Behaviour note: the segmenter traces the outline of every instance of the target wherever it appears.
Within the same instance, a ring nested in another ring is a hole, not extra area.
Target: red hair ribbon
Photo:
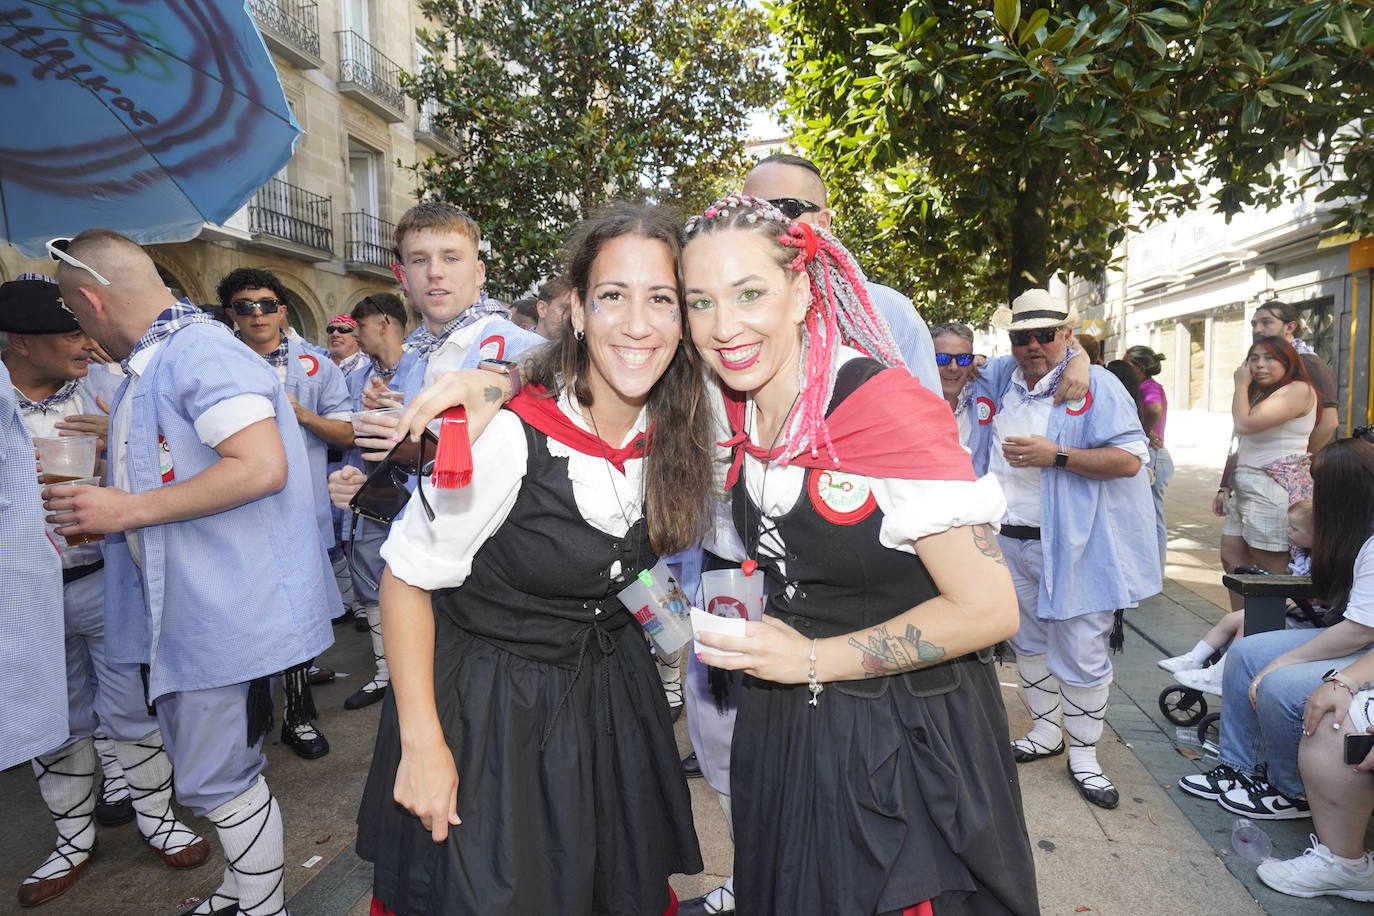
[[[799,222],[793,222],[779,240],[785,246],[801,249],[798,255],[788,266],[795,270],[804,270],[806,266],[814,260],[820,249],[820,239],[810,224]]]

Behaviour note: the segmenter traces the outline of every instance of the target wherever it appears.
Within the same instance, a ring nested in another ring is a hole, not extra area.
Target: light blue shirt
[[[53,750],[69,737],[61,563],[58,551],[46,533],[32,441],[18,409],[18,403],[7,368],[0,361],[0,520],[0,653],[0,696],[8,698],[0,722],[0,770]]]
[[[106,537],[106,587],[107,655],[116,662],[149,664],[149,699],[168,693],[232,685],[276,673],[317,656],[334,641],[328,613],[320,598],[334,588],[332,571],[319,541],[314,487],[304,439],[276,372],[219,324],[194,323],[174,332],[154,353],[133,390],[126,381],[112,406],[129,397],[129,434],[125,451],[130,491],[143,492],[164,485],[159,440],[164,438],[174,481],[186,481],[221,460],[218,452],[203,442],[194,424],[209,408],[240,394],[258,395],[272,402],[288,464],[287,482],[280,491],[208,516],[139,529],[141,567],[135,564],[124,535]]]
[[[887,321],[893,337],[911,373],[928,389],[939,395],[942,391],[932,340],[928,327],[910,300],[894,289],[868,281],[866,285],[874,306]]]
[[[288,338],[288,354],[285,388],[302,407],[324,417],[352,412],[352,403],[344,375],[327,356],[320,356],[303,347],[295,339]],[[317,520],[323,547],[327,550],[334,545],[332,508],[327,489],[328,444],[309,430],[301,428],[310,465],[309,470],[317,501]]]
[[[1097,481],[1069,471],[1047,468],[1041,473],[1041,535],[1044,568],[1037,605],[1037,618],[1059,621],[1094,612],[1126,608],[1163,590],[1152,495],[1144,469],[1131,477]],[[1045,437],[1062,446],[1083,448],[1144,446],[1145,438],[1134,403],[1117,378],[1096,365],[1090,371],[1090,393],[1085,399],[1052,407]],[[1016,364],[1012,356],[990,360],[968,384],[975,385],[969,446],[977,475],[988,473],[991,449],[998,447],[992,422],[1010,390]]]

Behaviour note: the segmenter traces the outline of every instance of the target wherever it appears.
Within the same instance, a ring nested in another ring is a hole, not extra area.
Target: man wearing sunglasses
[[[1021,624],[1011,643],[1016,653],[1024,700],[1032,714],[1032,731],[1011,743],[1018,764],[1062,754],[1068,744],[1068,772],[1081,795],[1093,804],[1114,809],[1120,796],[1097,762],[1096,744],[1102,732],[1112,674],[1108,643],[1120,624],[1119,611],[1161,591],[1161,573],[1153,523],[1153,500],[1146,475],[1140,472],[1148,447],[1134,402],[1115,378],[1100,367],[1091,367],[1087,392],[1057,404],[1054,395],[1087,360],[1081,351],[1070,351],[1077,312],[1043,289],[1031,289],[1013,301],[1009,329],[1012,356],[990,360],[971,383],[976,422],[969,441],[976,472],[996,474],[1008,501],[998,540],[1017,589]]]
[[[177,800],[214,823],[229,866],[219,887],[196,907],[194,913],[285,912],[283,838],[281,812],[263,777],[262,741],[271,717],[270,678],[318,655],[332,643],[332,629],[319,603],[334,581],[319,540],[308,457],[292,406],[275,373],[219,323],[185,300],[173,300],[151,259],[132,241],[110,230],[91,229],[64,244],[58,278],[62,296],[86,332],[120,362],[126,376],[111,407],[109,487],[51,485],[43,491],[49,520],[71,534],[104,534],[106,650],[113,662],[147,665],[146,690],[175,770]]]
[[[331,359],[345,376],[362,367],[366,360],[366,355],[361,352],[356,332],[358,323],[349,315],[339,314],[330,319],[326,327],[326,348]]]
[[[818,167],[806,158],[788,154],[774,154],[758,162],[747,175],[742,189],[745,194],[772,202],[789,218],[833,231],[833,212],[826,206],[827,192]],[[912,374],[928,389],[938,392],[941,388],[928,327],[911,301],[894,289],[868,281],[867,288],[874,305],[887,321],[895,341]]]

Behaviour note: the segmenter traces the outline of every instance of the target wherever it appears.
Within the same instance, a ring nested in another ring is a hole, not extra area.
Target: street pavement
[[[1368,914],[1369,907],[1333,898],[1302,900],[1274,893],[1258,883],[1254,867],[1229,849],[1233,818],[1214,804],[1183,794],[1173,786],[1179,777],[1213,765],[1195,737],[1164,720],[1157,696],[1172,681],[1154,662],[1190,648],[1226,609],[1217,555],[1220,524],[1209,512],[1230,424],[1224,415],[1179,413],[1170,418],[1169,440],[1179,471],[1168,491],[1169,559],[1164,593],[1128,612],[1126,650],[1113,658],[1117,673],[1099,758],[1121,792],[1122,804],[1112,812],[1096,808],[1078,797],[1060,756],[1019,768],[1026,819],[1036,860],[1041,908],[1045,914],[1095,913],[1110,916],[1227,916],[1243,914]],[[331,754],[317,761],[301,760],[270,736],[268,778],[281,803],[286,829],[287,885],[292,916],[366,916],[370,894],[370,867],[353,854],[354,818],[372,746],[380,706],[348,713],[342,700],[364,681],[371,658],[365,635],[340,627],[337,644],[320,661],[348,675],[315,691],[322,727],[332,744]],[[166,869],[127,826],[100,830],[100,851],[74,889],[38,911],[73,916],[168,914],[217,886],[224,862],[217,849],[205,866],[185,873]],[[0,805],[6,828],[0,832],[0,913],[19,910],[12,895],[26,873],[46,856],[53,833],[30,771],[22,766],[0,774]],[[676,876],[672,882],[680,898],[696,896],[716,886],[730,872],[732,851],[727,826],[713,792],[699,779],[690,786],[706,871],[698,876]],[[1286,859],[1305,849],[1311,821],[1261,823],[1273,840],[1275,855]],[[1014,666],[999,671],[1013,734],[1024,733],[1029,721],[1018,695]],[[679,747],[688,753],[684,719],[677,727]],[[190,820],[206,836],[214,835],[206,821]]]

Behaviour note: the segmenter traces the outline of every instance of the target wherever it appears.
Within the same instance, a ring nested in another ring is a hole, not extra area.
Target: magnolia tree
[[[784,48],[789,107],[799,126],[799,144],[826,169],[847,236],[873,274],[910,292],[933,317],[975,317],[1058,274],[1098,277],[1128,226],[1128,212],[1152,220],[1205,205],[1230,216],[1247,206],[1275,206],[1313,184],[1322,184],[1321,198],[1340,202],[1334,217],[1348,231],[1368,232],[1374,224],[1370,201],[1374,0],[1295,3],[1290,0],[1182,0],[1056,4],[997,0],[987,8],[947,2],[834,2],[830,0],[777,0],[772,22]],[[1318,164],[1304,171],[1281,168],[1286,155],[1299,146],[1314,149]]]

